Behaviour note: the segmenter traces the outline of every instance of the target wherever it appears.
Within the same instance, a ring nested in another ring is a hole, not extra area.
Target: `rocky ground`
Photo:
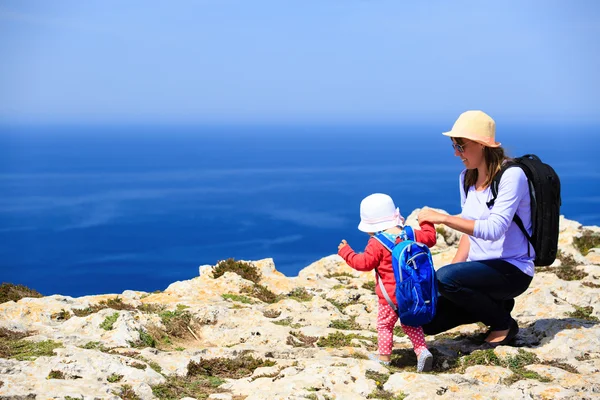
[[[75,298],[57,295],[0,303],[0,399],[180,399],[184,398],[239,399],[428,399],[432,398],[529,399],[600,399],[600,307],[600,255],[599,242],[600,229],[561,218],[560,261],[538,271],[528,291],[517,299],[513,315],[522,328],[514,344],[481,351],[480,342],[486,328],[475,323],[426,339],[435,358],[433,373],[415,373],[416,359],[408,340],[398,328],[392,364],[388,368],[366,358],[375,349],[377,300],[374,291],[373,274],[355,272],[334,254],[304,268],[297,277],[287,278],[276,270],[271,258],[242,264],[231,261],[215,266],[201,266],[198,278],[174,283],[160,293],[131,292]],[[433,250],[436,267],[447,264],[456,249],[458,234],[439,228],[438,244]],[[408,220],[412,225],[417,209]]]

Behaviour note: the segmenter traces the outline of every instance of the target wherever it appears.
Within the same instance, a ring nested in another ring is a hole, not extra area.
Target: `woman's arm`
[[[426,222],[430,222],[434,224],[443,224],[451,228],[467,234],[472,235],[474,230],[475,224],[475,220],[468,220],[457,216],[453,216],[437,212],[431,209],[422,209],[418,216],[419,223]]]
[[[467,235],[462,235],[459,244],[457,251],[454,257],[451,262],[452,264],[466,261],[468,257],[468,255],[470,248],[470,244],[469,239]]]
[[[427,221],[437,224],[443,224],[449,227],[477,238],[488,240],[497,240],[504,235],[510,225],[519,205],[520,200],[525,196],[528,196],[528,184],[527,179],[523,171],[519,168],[510,168],[503,173],[499,184],[498,193],[494,206],[490,210],[490,214],[486,219],[470,220],[459,217],[442,214],[430,209],[424,209],[419,213],[418,218],[419,222],[423,221]]]

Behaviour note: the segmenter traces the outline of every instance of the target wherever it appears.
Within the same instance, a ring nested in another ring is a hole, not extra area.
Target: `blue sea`
[[[45,294],[79,295],[122,292],[127,289],[148,291],[161,290],[174,281],[194,278],[198,273],[198,266],[229,258],[252,260],[272,257],[279,271],[292,277],[310,263],[336,252],[339,241],[345,237],[356,249],[362,249],[368,237],[357,230],[360,200],[373,192],[390,193],[405,216],[425,205],[459,213],[458,177],[463,165],[453,154],[449,139],[439,134],[451,126],[431,124],[418,126],[367,125],[347,126],[10,126],[0,127],[0,281],[26,285]],[[585,225],[600,225],[600,195],[599,126],[545,125],[498,126],[498,137],[512,157],[533,152],[554,167],[562,180],[562,214]]]

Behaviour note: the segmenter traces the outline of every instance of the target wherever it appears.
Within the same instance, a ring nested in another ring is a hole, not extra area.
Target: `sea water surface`
[[[161,290],[173,282],[198,276],[198,266],[231,257],[248,260],[272,257],[278,270],[291,277],[319,258],[335,253],[340,240],[346,238],[356,250],[363,250],[368,237],[357,230],[360,200],[373,192],[390,193],[405,216],[425,205],[459,213],[458,176],[463,167],[450,146],[450,140],[440,134],[447,126],[424,126],[159,126],[102,126],[0,127],[0,281],[27,285],[45,294],[78,295],[121,292],[127,289],[150,291]],[[533,152],[552,165],[562,179],[562,214],[585,225],[600,225],[600,171],[598,126],[512,126],[498,127],[498,137],[512,157]]]

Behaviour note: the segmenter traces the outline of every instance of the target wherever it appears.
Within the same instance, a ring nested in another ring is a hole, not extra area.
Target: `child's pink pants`
[[[398,316],[388,304],[379,303],[378,312],[377,328],[378,332],[378,350],[380,355],[391,355],[393,344],[393,329],[395,324],[398,320]],[[422,327],[414,327],[401,324],[403,330],[409,338],[413,345],[414,350],[418,357],[422,350],[427,348],[425,341],[424,333]]]

